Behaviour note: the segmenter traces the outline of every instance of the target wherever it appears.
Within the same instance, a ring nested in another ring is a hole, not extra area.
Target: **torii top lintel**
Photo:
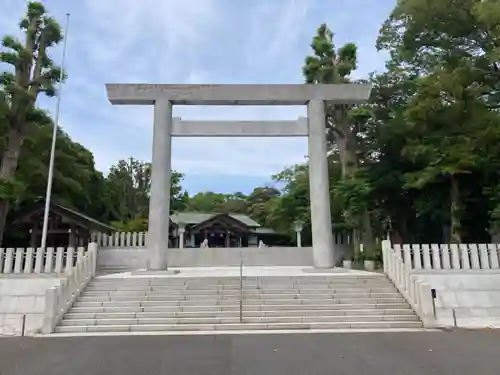
[[[109,101],[115,105],[153,105],[157,99],[168,99],[172,104],[193,105],[305,105],[311,100],[322,100],[333,103],[344,104],[359,104],[368,101],[372,86],[368,84],[105,84]]]

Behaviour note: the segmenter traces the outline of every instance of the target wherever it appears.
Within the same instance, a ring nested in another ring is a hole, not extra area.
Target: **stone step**
[[[212,318],[239,317],[239,310],[225,311],[201,311],[177,311],[139,312],[114,312],[108,313],[92,311],[88,312],[75,312],[71,311],[66,314],[64,318],[69,320],[90,319],[115,319],[170,318],[192,318],[196,317],[205,318]],[[415,316],[414,312],[410,309],[372,309],[350,310],[305,310],[296,309],[292,310],[264,310],[248,311],[244,310],[244,317],[274,316],[354,316],[366,316],[364,315],[375,316],[394,315]]]
[[[348,281],[355,280],[359,280],[363,281],[377,279],[387,279],[385,275],[381,273],[348,274],[343,273],[339,274],[317,275],[319,274],[295,275],[288,276],[284,275],[263,275],[255,276],[245,275],[243,270],[243,279],[249,281],[275,281],[290,280],[298,282],[311,281],[320,281],[322,282],[336,280],[343,280]],[[198,282],[202,283],[208,281],[215,281],[216,283],[239,282],[241,276],[199,276],[195,277],[191,276],[182,276],[182,273],[175,275],[168,275],[163,277],[160,275],[147,276],[149,275],[142,275],[115,277],[96,277],[91,281],[96,282],[109,282],[119,280],[143,280],[141,281],[148,280],[167,280],[173,282],[184,282],[182,281]]]
[[[97,282],[93,281],[88,285],[91,287],[135,287],[152,286],[176,288],[195,288],[208,289],[231,288],[240,288],[240,282],[228,283],[216,283],[215,285],[213,281],[201,282],[179,282],[159,281],[162,279],[157,279],[149,281],[141,281],[137,279],[131,280],[124,280],[109,282]],[[357,281],[351,282],[342,281],[320,282],[295,282],[291,281],[273,282],[260,282],[258,283],[243,281],[243,286],[249,288],[264,287],[262,288],[274,287],[278,288],[303,287],[318,288],[339,286],[344,287],[388,286],[393,285],[386,279],[382,279],[366,282]]]
[[[202,285],[198,286],[186,285],[158,285],[154,284],[134,285],[112,284],[114,285],[87,285],[87,290],[92,291],[116,291],[127,290],[131,291],[144,290],[165,290],[182,292],[191,291],[211,292],[224,291],[240,291],[240,285],[228,286],[222,285],[218,286]],[[308,284],[300,285],[243,285],[243,290],[288,290],[292,291],[299,290],[308,290],[312,291],[317,290],[376,290],[380,289],[384,290],[388,289],[392,290],[396,289],[393,284],[383,283],[361,285],[351,284],[347,285],[333,284],[324,284],[312,285]]]
[[[128,313],[151,312],[169,313],[174,312],[196,312],[200,311],[209,312],[239,312],[239,304],[229,305],[195,305],[191,306],[163,305],[143,306],[139,303],[131,306],[107,306],[95,305],[89,306],[85,305],[81,306],[75,306],[70,309],[68,313],[112,313],[123,312]],[[381,311],[410,309],[409,303],[389,303],[387,304],[335,304],[325,305],[303,304],[261,305],[263,304],[247,305],[242,306],[245,312],[257,312],[269,310],[286,312],[295,310],[304,311],[316,311],[320,314],[324,311],[341,310],[339,311],[358,310],[381,310]]]
[[[88,287],[85,290],[85,294],[113,293],[117,294],[132,293],[147,293],[154,292],[166,294],[182,295],[187,294],[205,294],[209,295],[218,294],[239,294],[241,289],[174,289],[167,287],[163,287],[145,286],[147,287],[135,288],[130,287],[126,288],[107,289],[103,288],[94,288]],[[325,288],[321,289],[317,288],[311,289],[302,288],[298,289],[292,288],[281,289],[243,288],[243,292],[249,294],[294,294],[299,293],[303,294],[340,293],[397,293],[397,289],[393,287],[378,288],[364,287],[352,288],[354,287],[344,288],[336,288]]]
[[[401,296],[389,298],[364,298],[320,299],[246,299],[242,304],[246,306],[251,305],[278,305],[285,304],[308,305],[306,304],[321,305],[350,304],[373,304],[396,303],[404,303],[407,301]],[[130,300],[116,301],[84,300],[83,297],[74,302],[74,306],[156,306],[165,306],[169,305],[174,306],[190,306],[213,305],[233,305],[237,303],[237,300],[214,300],[210,299],[188,300]]]
[[[419,329],[423,327],[420,321],[384,321],[372,322],[360,321],[358,322],[354,321],[352,322],[323,322],[301,323],[256,323],[216,324],[186,324],[180,325],[176,324],[138,325],[105,325],[73,326],[57,326],[55,332],[58,333],[75,333],[98,332],[139,332],[156,331],[160,332],[177,331],[212,331],[216,330],[220,331],[265,330],[307,330],[311,329],[332,330],[357,329]]]
[[[81,325],[85,326],[96,325],[137,325],[176,324],[180,325],[187,324],[235,324],[240,322],[238,317],[208,317],[156,318],[142,318],[88,319],[63,319],[59,324],[63,326],[77,326]],[[349,316],[264,316],[250,317],[246,316],[242,319],[244,323],[303,323],[326,322],[352,322],[360,321],[367,322],[390,321],[416,321],[419,319],[414,315],[379,315]]]
[[[369,274],[361,276],[282,276],[244,277],[242,291],[239,277],[140,277],[114,278],[98,277],[93,279],[56,327],[57,333],[116,332],[179,331],[314,329],[382,329],[422,328],[422,324],[410,306],[390,281],[383,274]],[[243,295],[243,323],[240,323],[240,300]]]
[[[111,281],[91,281],[91,285],[151,285],[178,287],[188,286],[191,287],[197,287],[212,288],[224,286],[227,287],[240,287],[240,280],[231,281],[211,280],[201,280],[197,279],[191,280],[180,280],[165,278],[159,278],[150,280],[146,279],[135,278],[133,279],[115,279]],[[388,279],[384,278],[369,280],[347,280],[343,279],[333,280],[316,280],[298,281],[283,279],[284,280],[269,281],[261,280],[255,281],[243,279],[243,285],[254,286],[287,286],[294,285],[299,286],[310,285],[314,286],[327,285],[377,285],[390,283]]]
[[[133,287],[102,288],[88,287],[84,290],[86,294],[110,293],[125,293],[148,292],[155,292],[169,294],[235,294],[240,292],[239,288],[200,289],[172,288],[165,286],[153,286]],[[393,286],[381,287],[341,287],[333,286],[330,288],[269,288],[243,288],[243,293],[280,294],[309,293],[358,293],[396,293],[397,289]]]
[[[132,292],[127,294],[109,293],[90,294],[86,293],[79,297],[79,301],[127,301],[140,299],[141,300],[153,301],[190,300],[194,301],[203,300],[209,301],[234,300],[241,300],[241,294],[216,294],[212,295],[200,294],[183,294],[175,295],[150,292]],[[322,293],[310,294],[306,293],[286,294],[243,294],[243,300],[279,300],[298,299],[302,300],[317,299],[337,299],[360,298],[390,298],[399,297],[399,293],[393,292],[388,293]]]
[[[91,281],[91,285],[111,285],[120,283],[124,284],[153,285],[163,285],[180,286],[184,285],[195,286],[218,286],[222,285],[229,286],[240,286],[240,278],[234,280],[222,278],[188,278],[184,279],[170,278],[155,278],[151,279],[145,278],[114,278],[102,279],[95,279]],[[331,284],[350,285],[355,284],[360,285],[377,284],[390,282],[387,278],[383,276],[369,279],[345,278],[339,278],[325,279],[313,278],[301,280],[296,280],[283,277],[274,280],[258,279],[251,279],[244,277],[242,281],[244,285],[304,285],[308,284],[313,285],[327,285]]]

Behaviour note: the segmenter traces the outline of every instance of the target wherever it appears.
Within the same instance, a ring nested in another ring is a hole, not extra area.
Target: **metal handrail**
[[[243,314],[242,310],[243,306],[243,260],[241,260],[240,265],[240,292],[239,311],[239,317],[240,323],[243,323]]]

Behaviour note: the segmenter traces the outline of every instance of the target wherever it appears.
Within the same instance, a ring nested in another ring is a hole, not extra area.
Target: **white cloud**
[[[284,2],[268,2],[260,3],[260,9],[256,12],[253,24],[255,35],[253,40],[256,46],[263,46],[258,52],[254,49],[247,51],[248,55],[257,63],[263,60],[274,66],[281,66],[285,64],[289,56],[297,51],[296,47],[297,39],[304,30],[305,23],[308,12],[312,4],[311,0],[291,0]],[[263,25],[270,25],[264,28]]]
[[[320,0],[100,0],[45,0],[48,10],[62,22],[67,11],[71,12],[67,67],[69,78],[64,88],[61,117],[61,124],[72,137],[94,152],[97,166],[104,171],[120,158],[131,156],[146,160],[150,158],[152,138],[152,108],[111,106],[105,97],[104,82],[199,83],[253,83],[302,82],[301,67],[312,37],[319,24],[325,21],[338,33],[340,41],[349,40],[362,43],[360,54],[368,56],[365,66],[372,66],[376,57],[372,47],[376,31],[383,19],[372,20],[373,0],[360,0],[328,2]],[[303,161],[307,151],[305,139],[272,139],[211,138],[207,139],[175,139],[173,146],[173,166],[183,173],[207,175],[222,174],[260,176],[264,179],[288,165]],[[305,108],[265,107],[176,107],[173,115],[188,119],[294,119],[305,114]],[[17,0],[3,0],[0,4],[0,35],[17,30],[17,23],[23,12],[24,2]],[[379,9],[393,0],[378,0],[376,14],[387,11]],[[53,101],[42,100],[40,104],[52,110],[55,106]]]

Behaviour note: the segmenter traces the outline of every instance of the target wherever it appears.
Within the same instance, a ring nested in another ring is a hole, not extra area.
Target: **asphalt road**
[[[237,375],[296,375],[334,374],[339,375],[475,375],[500,375],[500,332],[461,331],[457,332],[386,333],[291,334],[265,335],[133,336],[60,338],[0,338],[0,375],[157,375],[161,374],[178,375]]]

